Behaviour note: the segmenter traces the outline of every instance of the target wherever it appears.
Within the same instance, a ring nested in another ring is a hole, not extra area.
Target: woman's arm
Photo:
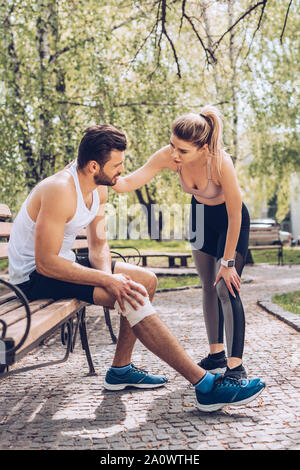
[[[241,221],[242,201],[240,188],[232,161],[230,157],[225,157],[223,161],[220,182],[221,183],[225,199],[226,208],[228,216],[228,226],[225,246],[223,255],[223,259],[226,260],[233,259],[234,257],[240,233]],[[222,276],[230,292],[235,297],[231,284],[236,288],[239,293],[240,289],[240,278],[235,268],[229,268],[221,266],[216,279],[216,284]]]
[[[174,169],[172,164],[171,153],[172,150],[170,145],[164,147],[151,156],[145,164],[141,167],[132,173],[124,177],[120,177],[117,183],[112,187],[116,192],[120,193],[129,192],[137,189],[143,186],[147,183],[161,171],[166,168]]]
[[[239,238],[241,223],[242,200],[240,188],[232,161],[230,157],[225,157],[222,166],[222,175],[220,180],[225,198],[225,202],[228,216],[228,227],[225,247],[223,257],[225,260],[234,258],[237,244]]]

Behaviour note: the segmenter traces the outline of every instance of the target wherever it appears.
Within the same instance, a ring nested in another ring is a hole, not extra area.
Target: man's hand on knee
[[[140,306],[144,305],[144,298],[149,296],[146,289],[142,284],[137,283],[131,279],[128,275],[122,274],[113,274],[111,278],[111,282],[106,288],[108,292],[114,296],[122,312],[125,312],[126,308],[124,302],[125,300],[136,311]]]
[[[114,308],[127,319],[131,327],[133,327],[140,322],[145,318],[156,313],[154,308],[150,301],[149,296],[142,298],[140,296],[139,303],[135,306],[138,308],[133,308],[132,304],[127,301],[127,299],[124,299],[124,310],[122,310],[117,300],[115,303]]]

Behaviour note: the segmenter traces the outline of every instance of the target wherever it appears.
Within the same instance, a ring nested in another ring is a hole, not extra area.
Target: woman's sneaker
[[[203,393],[196,389],[197,406],[201,411],[210,412],[216,411],[228,405],[237,406],[246,405],[256,398],[262,392],[265,387],[265,383],[258,378],[250,380],[246,379],[238,380],[233,378],[221,376],[217,374],[214,383],[212,390],[206,393]]]
[[[225,373],[227,366],[227,361],[224,350],[222,353],[210,354],[199,362],[198,365],[207,371],[213,374],[221,374]]]
[[[150,375],[147,371],[138,368],[131,364],[131,368],[125,373],[121,375],[114,372],[112,368],[107,371],[104,384],[105,389],[113,391],[123,390],[127,387],[145,388],[150,389],[157,388],[165,385],[168,380],[166,376],[162,375]]]
[[[246,379],[247,377],[247,373],[243,365],[241,365],[232,369],[231,369],[227,367],[225,373],[224,372],[224,377],[229,377],[238,379]]]

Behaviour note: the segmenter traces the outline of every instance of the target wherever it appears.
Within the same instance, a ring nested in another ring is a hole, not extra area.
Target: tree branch
[[[89,42],[93,42],[95,39],[95,37],[90,37],[83,39],[71,45],[67,46],[66,46],[62,49],[58,51],[54,54],[50,56],[49,60],[49,64],[50,63],[55,60],[61,55],[75,48],[80,47]],[[134,15],[136,16],[129,17],[127,20],[123,21],[117,25],[113,26],[110,30],[106,31],[111,33],[127,24],[132,21],[138,18],[142,15]]]
[[[113,106],[121,108],[122,107],[146,106],[150,107],[153,106],[157,107],[158,106],[166,106],[183,107],[182,103],[178,103],[170,102],[172,103],[164,102],[129,102],[127,103],[119,103],[121,104],[114,103]],[[82,103],[75,101],[64,100],[60,100],[55,102],[57,104],[67,104],[75,106],[79,106],[97,109],[100,105],[99,103],[93,104],[95,105]],[[228,104],[230,102],[228,100],[215,103],[214,102],[213,106],[219,106],[224,104]],[[200,103],[187,106],[190,108],[200,108],[204,106],[204,105]]]
[[[206,47],[203,41],[195,27],[195,26],[191,19],[184,11],[182,16],[187,19],[187,20],[190,24],[200,43],[205,53],[208,64],[215,64],[217,61],[212,51]]]
[[[158,65],[159,63],[161,52],[161,42],[163,35],[166,37],[171,47],[177,68],[177,74],[180,79],[181,77],[181,72],[178,58],[174,44],[169,35],[166,28],[166,14],[167,0],[160,0],[158,5],[156,25],[156,31],[157,31],[159,23],[161,23],[161,30],[157,45],[158,49]],[[160,10],[161,12],[161,18],[160,15]]]
[[[250,50],[252,46],[254,39],[255,36],[261,25],[262,20],[264,13],[266,5],[266,2],[264,2],[262,8],[258,23],[256,28],[254,32],[249,46],[248,51],[245,57],[247,58],[250,52]]]
[[[289,13],[290,8],[292,3],[292,0],[290,0],[286,14],[283,27],[280,38],[281,45],[283,42],[283,37],[285,30],[286,26]]]
[[[214,45],[214,53],[220,44],[223,39],[231,30],[235,28],[237,24],[241,21],[253,11],[257,8],[262,5],[264,10],[268,0],[263,0],[254,5],[250,8],[244,13],[240,16],[236,22],[231,25],[231,27],[226,30]],[[260,18],[259,25],[260,25],[262,17],[262,14]]]

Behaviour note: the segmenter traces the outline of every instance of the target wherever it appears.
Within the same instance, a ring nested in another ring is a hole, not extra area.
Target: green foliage
[[[34,185],[75,158],[83,129],[94,123],[109,122],[126,131],[129,143],[126,159],[126,173],[142,165],[151,154],[169,141],[170,126],[174,118],[185,111],[198,112],[204,104],[219,104],[225,118],[225,142],[236,163],[245,200],[258,205],[256,201],[269,200],[277,192],[278,218],[284,218],[289,204],[288,191],[290,173],[299,171],[299,136],[297,64],[299,60],[299,0],[293,0],[281,45],[280,37],[288,4],[287,0],[268,2],[260,25],[260,9],[256,9],[236,25],[216,47],[216,40],[254,3],[249,0],[182,2],[146,0],[139,1],[131,0],[8,0],[0,3],[0,124],[0,200],[7,203],[15,212]],[[177,175],[164,171],[147,186],[148,194],[154,202],[187,202],[188,198],[179,188]],[[182,5],[204,43],[200,43],[189,21],[182,17]],[[167,3],[165,31],[162,25],[161,6]],[[110,191],[110,201],[116,204],[118,195]],[[207,51],[209,46],[214,52],[214,61]],[[137,196],[129,194],[130,202]]]
[[[251,145],[254,157],[249,167],[249,176],[258,178],[260,186],[264,188],[266,199],[270,200],[276,193],[278,206],[277,217],[279,221],[283,220],[289,209],[290,195],[290,179],[292,173],[300,172],[299,111],[299,82],[296,78],[298,74],[299,60],[299,35],[300,19],[296,12],[299,2],[297,1],[293,3],[286,27],[282,44],[279,39],[283,26],[283,19],[286,8],[286,2],[281,1],[270,5],[268,12],[272,17],[272,22],[264,22],[258,35],[256,44],[251,53],[251,75],[257,76],[257,87],[248,87],[247,98],[251,109],[249,116]]]

